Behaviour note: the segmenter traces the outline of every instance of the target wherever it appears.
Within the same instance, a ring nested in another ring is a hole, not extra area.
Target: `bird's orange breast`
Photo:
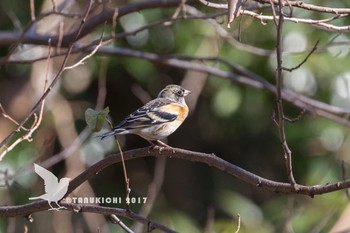
[[[168,113],[178,115],[178,118],[177,116],[176,121],[184,121],[185,119],[188,115],[189,110],[187,105],[181,105],[177,103],[173,103],[161,107],[161,111],[168,112]]]

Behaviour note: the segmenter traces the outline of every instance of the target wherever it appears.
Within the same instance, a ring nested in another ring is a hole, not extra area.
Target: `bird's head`
[[[187,90],[180,86],[176,85],[168,85],[159,93],[158,98],[165,98],[183,104],[185,103],[184,97],[191,93],[189,90]]]

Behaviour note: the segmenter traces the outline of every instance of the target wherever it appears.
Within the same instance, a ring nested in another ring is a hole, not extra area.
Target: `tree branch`
[[[74,44],[77,41],[84,26],[85,21],[88,16],[91,9],[92,4],[92,0],[90,0],[90,2],[85,12],[84,17],[76,33],[74,33],[74,37],[72,41],[71,40],[68,46],[68,50],[66,53],[62,63],[61,67],[58,72],[55,76],[50,84],[41,97],[34,106],[23,121],[19,124],[16,130],[12,131],[0,144],[0,148],[4,146],[23,126],[31,117],[37,110],[42,104],[57,82],[60,78],[62,73],[64,72],[68,59],[72,52]],[[50,45],[52,45],[51,42],[50,38],[47,40],[50,41]]]
[[[123,152],[125,161],[138,158],[151,157],[165,156],[172,159],[176,158],[193,162],[198,162],[203,163],[222,171],[242,181],[257,187],[274,192],[291,194],[291,193],[311,196],[329,193],[335,191],[345,189],[350,187],[350,180],[346,180],[333,183],[329,183],[322,185],[307,186],[305,185],[298,185],[298,190],[294,190],[292,184],[288,183],[274,181],[258,176],[212,154],[191,151],[178,148],[162,148],[155,146],[136,149]],[[107,157],[88,168],[72,180],[69,184],[67,195],[69,194],[83,183],[100,173],[101,171],[114,164],[121,162],[121,158],[120,154],[116,154]],[[0,207],[0,216],[5,217],[26,216],[36,212],[45,210],[49,207],[46,201],[39,201],[33,203],[17,206],[8,206]]]
[[[283,51],[282,42],[283,36],[282,38],[284,18],[282,8],[282,4],[281,0],[280,0],[278,4],[278,13],[279,15],[278,20],[274,8],[272,3],[271,5],[275,20],[277,34],[276,51],[277,55],[276,57],[277,61],[277,65],[275,77],[276,83],[276,101],[277,111],[276,115],[278,120],[276,121],[278,129],[280,141],[283,151],[287,173],[288,178],[290,183],[296,188],[296,182],[293,174],[292,165],[292,152],[289,147],[287,141],[285,133],[285,119],[283,107],[282,94],[282,88],[283,80],[282,71],[283,69],[282,64],[283,60],[282,55]]]
[[[298,189],[293,189],[294,184],[274,181],[261,177],[243,169],[212,154],[197,152],[176,148],[161,148],[157,146],[152,148],[148,147],[125,151],[123,154],[125,160],[147,157],[151,157],[166,156],[172,159],[176,158],[193,162],[198,162],[203,163],[222,171],[242,181],[263,189],[278,193],[307,195],[311,197],[315,195],[325,194],[350,187],[350,180],[346,180],[333,183],[329,183],[322,185],[307,186],[298,184]],[[118,216],[126,217],[145,224],[152,228],[156,228],[165,232],[174,232],[165,226],[138,215],[128,210],[123,209],[98,206],[74,204],[72,203],[61,202],[60,204],[66,207],[68,211],[98,213],[106,215],[114,214]],[[104,169],[114,164],[121,162],[121,157],[119,153],[108,157],[100,161],[88,168],[69,183],[68,191],[66,195],[70,194],[74,190],[83,183],[100,173]],[[44,211],[49,208],[48,202],[43,200],[27,204],[15,206],[6,206],[0,207],[0,217],[29,216],[35,212]]]
[[[95,54],[110,56],[125,56],[139,58],[183,69],[199,71],[223,78],[229,79],[240,84],[252,87],[261,90],[265,90],[274,94],[276,93],[276,87],[268,82],[260,76],[236,64],[231,63],[223,59],[219,58],[186,56],[180,55],[168,55],[164,56],[153,53],[140,51],[127,48],[115,47],[101,46]],[[346,126],[350,128],[350,122],[348,121],[349,111],[343,108],[335,106],[298,94],[286,89],[282,89],[282,98],[290,103],[315,115],[320,116]],[[230,66],[236,70],[238,74],[225,71],[215,67],[211,67],[207,65],[186,61],[187,60],[196,60],[200,61],[209,60],[215,60]],[[73,48],[72,53],[84,52],[89,53],[94,52],[95,46],[89,46],[76,44]],[[18,63],[23,63],[30,62],[32,61],[15,61]],[[39,59],[45,59],[44,57]]]
[[[105,207],[101,206],[93,205],[85,205],[61,202],[60,204],[68,209],[63,209],[60,211],[84,212],[95,213],[104,215],[108,216],[111,215],[115,215],[131,219],[135,221],[143,223],[148,225],[150,229],[157,229],[165,232],[173,233],[177,232],[157,222],[151,220],[147,218],[141,216],[129,210],[118,208]],[[0,216],[5,217],[9,217],[26,216],[29,218],[33,218],[31,214],[42,211],[46,211],[50,208],[47,201],[37,201],[32,203],[18,206],[0,207]]]

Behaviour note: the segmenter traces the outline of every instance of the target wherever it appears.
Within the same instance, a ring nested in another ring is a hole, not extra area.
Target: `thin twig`
[[[293,118],[289,118],[285,116],[284,117],[285,120],[291,123],[294,123],[300,120],[305,113],[307,111],[304,109],[302,109],[298,116],[297,116]]]
[[[53,6],[52,11],[55,12],[57,11],[56,3],[55,0],[51,0],[52,6]]]
[[[209,207],[207,211],[207,215],[206,222],[203,232],[204,233],[208,233],[213,232],[213,226],[215,218],[215,209],[213,207]]]
[[[109,216],[112,222],[119,225],[125,232],[130,233],[134,233],[134,231],[133,231],[124,223],[114,214],[113,214]]]
[[[341,160],[341,171],[342,179],[345,180],[346,180],[346,173],[345,164],[344,160]],[[348,200],[350,201],[350,196],[349,189],[345,189],[345,193]]]
[[[305,10],[318,12],[336,14],[336,15],[343,14],[348,14],[350,13],[350,9],[348,8],[340,8],[321,6],[305,3],[305,1],[293,1],[283,0],[282,2],[282,6],[287,5],[294,7],[305,9]],[[270,0],[254,0],[261,3],[269,3],[272,1]],[[279,4],[279,0],[272,0],[275,4]]]
[[[85,61],[93,56],[103,44],[103,39],[102,41],[103,35],[103,33],[102,33],[100,41],[101,42],[97,45],[95,47],[92,51],[92,52],[85,56],[77,62],[74,64],[70,66],[67,66],[63,68],[63,71],[67,70],[72,69],[80,65],[84,64]]]
[[[35,5],[34,0],[30,0],[30,5],[31,19],[33,21],[35,21]]]
[[[113,39],[117,38],[116,37],[116,31],[117,21],[118,15],[119,11],[118,13],[118,8],[115,8],[115,9],[112,19],[112,27],[111,34]]]
[[[154,205],[156,202],[158,194],[161,188],[164,181],[165,170],[167,158],[165,157],[160,157],[156,159],[156,162],[154,170],[153,179],[151,183],[148,187],[147,197],[147,201],[142,207],[139,213],[141,216],[148,217],[150,214]],[[137,232],[143,232],[142,229],[142,225],[138,223],[136,223],[133,227],[134,231]]]
[[[95,109],[99,111],[101,111],[105,105],[105,102],[107,93],[106,80],[106,76],[108,68],[108,64],[109,60],[108,58],[103,58],[101,61],[100,69],[98,79],[98,91]]]
[[[118,139],[116,137],[116,144],[117,142],[118,149],[121,155],[123,170],[125,180],[126,190],[126,208],[129,209],[130,203],[130,194],[131,190],[130,185],[130,179],[128,177],[125,162],[122,150]]]
[[[277,111],[276,115],[277,119],[277,124],[280,140],[284,155],[287,174],[289,181],[293,186],[293,188],[297,189],[295,180],[293,175],[292,162],[292,153],[288,146],[286,137],[285,132],[285,120],[283,107],[282,96],[282,85],[283,81],[282,72],[282,43],[283,21],[282,4],[281,0],[280,0],[278,7],[279,18],[275,20],[277,33],[277,52],[276,50],[277,56],[276,81],[276,99]],[[276,14],[273,7],[272,8],[273,14]],[[271,0],[271,5],[273,1]]]
[[[25,140],[30,141],[32,140],[32,135],[37,129],[40,125],[42,120],[43,113],[44,111],[45,99],[44,99],[41,104],[40,110],[39,112],[39,116],[38,118],[36,114],[34,114],[34,121],[30,129],[26,131],[25,129],[26,133],[15,141],[9,146],[6,147],[4,151],[0,154],[0,160],[1,162],[5,155],[13,149],[20,143]],[[45,93],[47,86],[49,73],[49,69],[51,61],[51,45],[49,40],[48,55],[46,69],[43,92]],[[24,126],[17,123],[17,124],[20,130]]]
[[[234,232],[237,233],[240,231],[241,223],[241,217],[239,213],[237,213],[237,218],[238,218],[237,222],[238,220],[237,230]]]
[[[13,123],[18,126],[20,124],[8,114],[7,113],[3,107],[1,103],[0,104],[0,110],[3,117],[9,120]],[[22,126],[21,129],[25,131],[29,131],[30,130]]]
[[[15,130],[6,137],[0,144],[0,148],[4,146],[20,129],[32,116],[42,104],[42,103],[53,88],[61,76],[68,61],[68,59],[73,49],[75,43],[79,37],[82,29],[90,12],[93,0],[90,0],[89,5],[86,10],[84,17],[75,35],[75,40],[71,44],[68,49],[62,63],[61,67],[56,75],[47,89],[28,114],[25,118],[19,125],[16,130]]]
[[[115,141],[118,149],[121,156],[121,160],[123,169],[123,173],[125,182],[126,202],[126,209],[129,209],[130,203],[130,194],[131,190],[130,185],[130,179],[128,178],[127,171],[124,158],[123,152],[120,145],[119,141],[117,137],[117,135],[115,135]],[[106,118],[108,124],[112,130],[113,126],[112,123],[107,119]]]
[[[320,40],[317,40],[317,41],[311,50],[301,63],[300,62],[297,66],[290,68],[282,67],[283,70],[291,72],[301,67],[309,58],[317,49],[318,43],[319,45]]]
[[[348,8],[343,8],[329,7],[310,4],[308,4],[303,1],[292,1],[284,0],[282,6],[288,5],[290,7],[295,7],[311,11],[323,13],[329,13],[337,15],[344,14],[350,14],[350,9]],[[197,0],[199,1],[206,6],[209,7],[217,9],[227,9],[227,5],[229,5],[225,3],[219,4],[221,3],[216,3],[205,0]],[[256,0],[254,1],[266,4],[271,4],[271,3],[275,4],[279,4],[279,0]]]
[[[80,132],[78,137],[73,141],[69,147],[58,153],[53,155],[47,159],[40,163],[42,167],[48,168],[62,161],[75,153],[88,138],[91,134],[90,128],[86,127]],[[108,61],[107,59],[103,59],[101,65],[101,70],[99,76],[98,87],[98,91],[95,109],[100,110],[103,108],[106,96],[106,73],[107,69]],[[33,170],[33,166],[31,165],[26,167],[25,167],[20,170],[14,174],[8,175],[8,179],[14,179],[14,177],[27,174]],[[0,177],[0,182],[4,180]]]

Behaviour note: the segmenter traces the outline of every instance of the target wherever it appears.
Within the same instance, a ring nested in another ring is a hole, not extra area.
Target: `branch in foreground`
[[[284,155],[285,160],[285,164],[288,178],[293,187],[296,182],[293,174],[292,163],[292,152],[289,147],[287,141],[285,131],[285,123],[284,108],[282,100],[282,85],[283,81],[282,70],[282,62],[283,58],[282,57],[283,45],[282,41],[283,39],[282,35],[283,33],[284,19],[281,0],[279,0],[278,11],[279,16],[278,19],[275,11],[272,5],[272,10],[275,20],[276,29],[277,33],[276,52],[277,66],[275,74],[276,86],[276,109],[277,107],[276,116],[276,121],[278,129],[280,141]]]
[[[350,180],[340,181],[340,182],[309,186],[297,184],[297,188],[296,191],[290,183],[278,182],[267,179],[254,174],[226,161],[212,154],[197,152],[176,148],[161,148],[157,146],[153,148],[148,147],[126,151],[124,153],[124,159],[128,160],[145,157],[151,157],[166,156],[170,158],[175,158],[195,162],[204,163],[235,177],[242,181],[258,187],[260,187],[273,192],[282,193],[292,193],[311,196],[328,193],[350,187]],[[121,162],[120,154],[115,154],[117,155],[110,156],[98,162],[89,168],[74,179],[71,182],[69,186],[68,193],[72,192],[76,188],[82,183],[94,176],[107,167],[117,163]],[[0,217],[2,212],[0,207]]]
[[[154,148],[146,147],[123,152],[124,160],[129,160],[138,158],[149,157],[168,156],[166,157],[185,160],[193,162],[197,162],[204,163],[235,177],[242,181],[250,184],[273,192],[280,193],[307,195],[313,197],[313,196],[332,192],[348,188],[350,187],[350,180],[346,180],[333,183],[329,183],[322,185],[317,185],[309,186],[297,184],[297,189],[294,189],[292,184],[288,183],[273,181],[254,174],[226,161],[212,154],[197,152],[176,148],[162,148],[155,146]],[[90,179],[106,168],[114,164],[121,162],[120,154],[116,154],[105,158],[88,168],[70,182],[67,195],[74,190],[84,182]],[[27,216],[35,212],[42,211],[48,208],[48,205],[46,201],[39,201],[37,202],[19,206],[8,206],[0,207],[0,217],[4,217]],[[121,216],[125,216],[118,213],[112,213]]]
[[[157,229],[161,231],[171,233],[177,232],[157,222],[151,220],[147,218],[141,216],[129,210],[118,208],[105,207],[101,206],[91,205],[85,205],[69,203],[62,202],[59,204],[63,206],[68,209],[63,209],[60,211],[70,211],[78,213],[81,212],[85,212],[101,214],[108,216],[111,215],[115,215],[127,218],[147,225],[149,230]],[[46,211],[50,208],[47,201],[41,200],[43,201],[39,201],[32,203],[18,206],[0,207],[0,217],[7,217],[28,216],[30,219],[34,217],[29,215],[33,213],[42,211]]]
[[[124,160],[129,160],[137,158],[148,157],[166,156],[170,158],[174,158],[196,162],[204,163],[208,165],[224,172],[254,186],[263,188],[270,191],[291,194],[298,194],[311,196],[333,192],[338,190],[345,189],[350,187],[350,180],[343,181],[321,185],[308,186],[297,184],[278,182],[266,179],[247,171],[212,154],[191,151],[175,148],[161,148],[157,146],[153,148],[149,147],[126,151],[124,153]],[[148,225],[150,229],[155,228],[167,232],[175,232],[161,224],[140,216],[130,211],[123,209],[88,205],[79,205],[68,203],[60,203],[69,210],[76,212],[89,212],[109,215],[113,214],[131,219]],[[90,179],[104,169],[114,164],[121,162],[121,156],[118,154],[106,158],[93,165],[79,175],[70,182],[67,195],[74,190],[84,182]],[[18,206],[8,206],[0,207],[0,217],[30,216],[33,213],[47,210],[49,207],[47,201],[40,201],[32,203]]]

